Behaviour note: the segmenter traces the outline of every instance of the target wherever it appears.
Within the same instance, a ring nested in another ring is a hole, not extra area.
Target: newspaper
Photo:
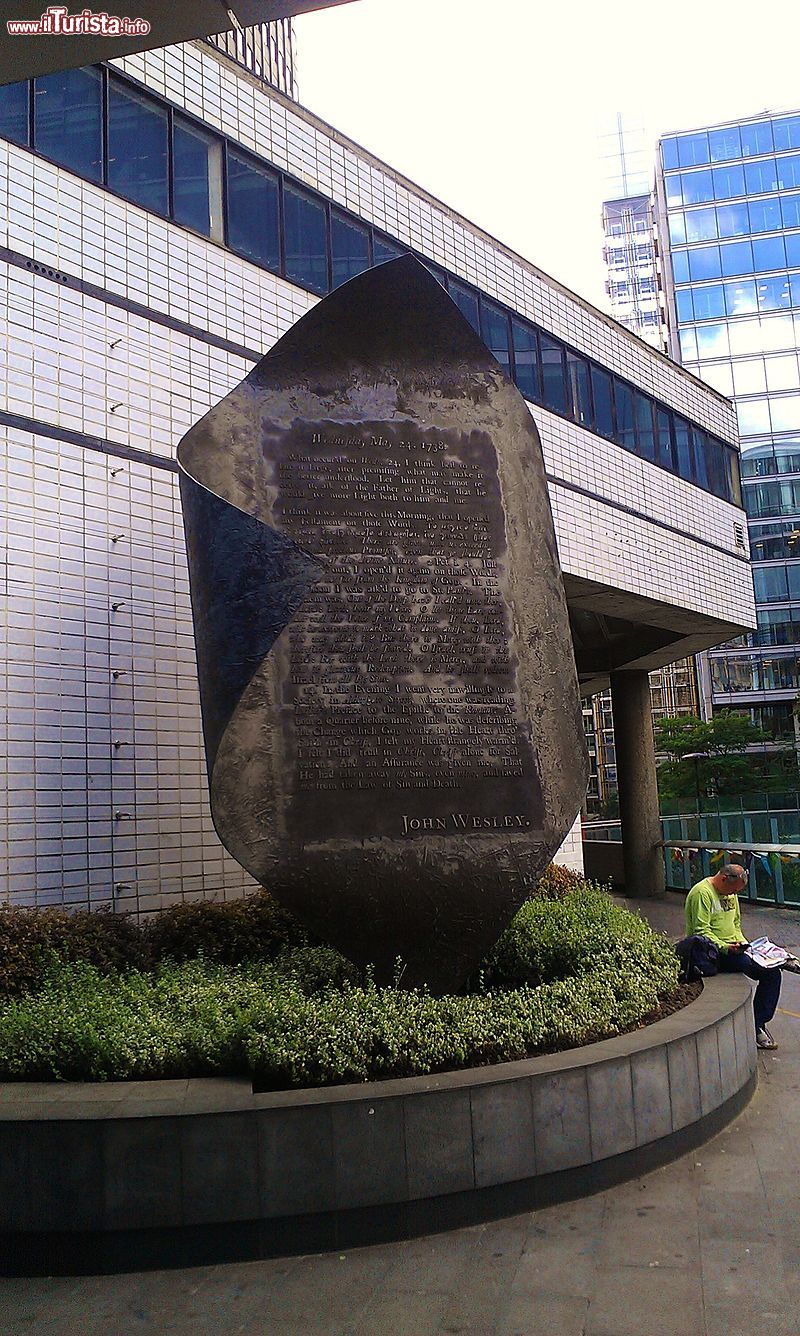
[[[768,968],[782,966],[794,959],[784,948],[775,944],[767,937],[761,937],[751,941],[746,950],[745,954],[751,957],[755,963]]]

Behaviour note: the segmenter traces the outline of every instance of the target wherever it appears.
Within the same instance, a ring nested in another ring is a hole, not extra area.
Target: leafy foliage
[[[669,943],[599,890],[584,884],[562,899],[528,901],[486,961],[482,992],[433,999],[426,991],[379,987],[329,947],[305,945],[277,953],[272,959],[231,964],[201,956],[194,959],[164,959],[149,968],[108,968],[48,951],[37,986],[10,1000],[0,1014],[0,1079],[105,1080],[251,1073],[261,1088],[281,1088],[394,1077],[517,1059],[532,1053],[568,1047],[616,1033],[639,1022],[677,987],[677,959]]]
[[[794,748],[761,753],[747,749],[772,741],[770,736],[754,724],[748,716],[733,710],[722,710],[707,721],[692,715],[666,717],[657,722],[654,728],[656,751],[669,757],[658,768],[659,793],[665,798],[707,799],[718,796],[733,797],[758,789],[773,791],[792,786],[797,783],[797,766]]]

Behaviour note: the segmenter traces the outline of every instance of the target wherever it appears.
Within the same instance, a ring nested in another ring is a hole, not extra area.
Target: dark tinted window
[[[102,181],[102,79],[98,69],[89,68],[66,71],[36,79],[34,83],[34,145],[38,151],[86,178],[95,181]]]
[[[724,276],[752,273],[753,264],[752,247],[749,241],[743,242],[734,242],[720,247],[721,269]]]
[[[222,225],[221,145],[217,139],[204,133],[192,124],[176,115],[174,120],[173,151],[174,162],[173,213],[177,221],[205,235],[222,239]]]
[[[782,236],[755,238],[753,242],[753,262],[755,271],[766,271],[784,268],[786,261],[784,241]]]
[[[373,263],[376,265],[401,256],[406,252],[398,245],[381,236],[375,234],[373,241]]]
[[[480,304],[481,336],[489,349],[508,373],[510,367],[508,317],[506,313],[492,303],[482,298]]]
[[[717,278],[721,277],[720,250],[718,246],[694,248],[689,253],[689,267],[692,281]]]
[[[333,213],[331,220],[332,282],[334,288],[365,270],[369,267],[369,239],[367,229]]]
[[[286,277],[319,294],[327,291],[326,223],[324,206],[321,202],[287,184],[284,188],[285,267]]]
[[[0,86],[0,137],[6,138],[18,144],[27,145],[29,141],[29,96],[30,88],[29,81]]]
[[[561,345],[542,334],[540,340],[543,380],[543,402],[547,408],[563,415],[567,413],[567,400],[564,371],[564,351]]]
[[[613,411],[612,388],[611,375],[592,364],[591,369],[591,379],[594,409],[595,428],[598,433],[610,439],[614,439],[615,431]]]
[[[635,423],[634,418],[633,392],[627,384],[614,378],[614,393],[617,430],[616,439],[626,449],[635,452],[636,448]]]
[[[163,214],[168,212],[169,186],[168,123],[166,111],[152,101],[111,80],[109,86],[108,171],[108,183],[111,188],[144,207]]]
[[[593,421],[589,365],[586,359],[568,350],[566,356],[567,379],[572,409],[572,417],[579,424],[591,429]]]
[[[657,408],[655,416],[656,422],[656,452],[655,456],[656,462],[671,470],[674,468],[672,445],[671,420],[671,414],[665,409]]]
[[[476,292],[455,280],[451,278],[448,283],[448,290],[451,297],[475,330],[480,334],[480,324],[478,310],[478,297]]]
[[[653,404],[651,399],[642,393],[634,392],[634,412],[638,443],[638,453],[644,458],[651,461],[655,460],[655,438],[653,416]]]
[[[674,427],[677,470],[679,475],[686,480],[694,481],[694,473],[691,446],[689,424],[681,417],[674,415]]]
[[[515,379],[520,391],[526,399],[536,402],[541,400],[541,384],[537,334],[533,328],[512,317],[512,336],[515,364]]]
[[[230,148],[227,154],[227,188],[228,244],[241,255],[257,261],[276,272],[280,269],[278,182],[274,175]]]

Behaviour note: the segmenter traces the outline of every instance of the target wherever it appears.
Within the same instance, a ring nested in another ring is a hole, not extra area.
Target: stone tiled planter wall
[[[346,1246],[454,1226],[590,1193],[665,1162],[709,1137],[742,1108],[754,1089],[757,1066],[750,986],[738,976],[709,980],[701,998],[679,1013],[644,1030],[579,1049],[521,1062],[427,1077],[317,1090],[254,1094],[247,1081],[208,1080],[86,1085],[8,1085],[0,1088],[0,1253],[5,1272],[121,1269]]]

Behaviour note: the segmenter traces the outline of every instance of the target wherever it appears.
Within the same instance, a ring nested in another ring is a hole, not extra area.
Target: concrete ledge
[[[757,1064],[750,986],[742,977],[727,975],[708,981],[700,999],[673,1016],[629,1035],[541,1058],[420,1078],[301,1091],[255,1094],[247,1081],[211,1080],[74,1085],[26,1084],[0,1086],[0,1270],[5,1274],[92,1272],[190,1264],[343,1247],[459,1226],[595,1192],[673,1159],[712,1135],[743,1108],[755,1088]]]

